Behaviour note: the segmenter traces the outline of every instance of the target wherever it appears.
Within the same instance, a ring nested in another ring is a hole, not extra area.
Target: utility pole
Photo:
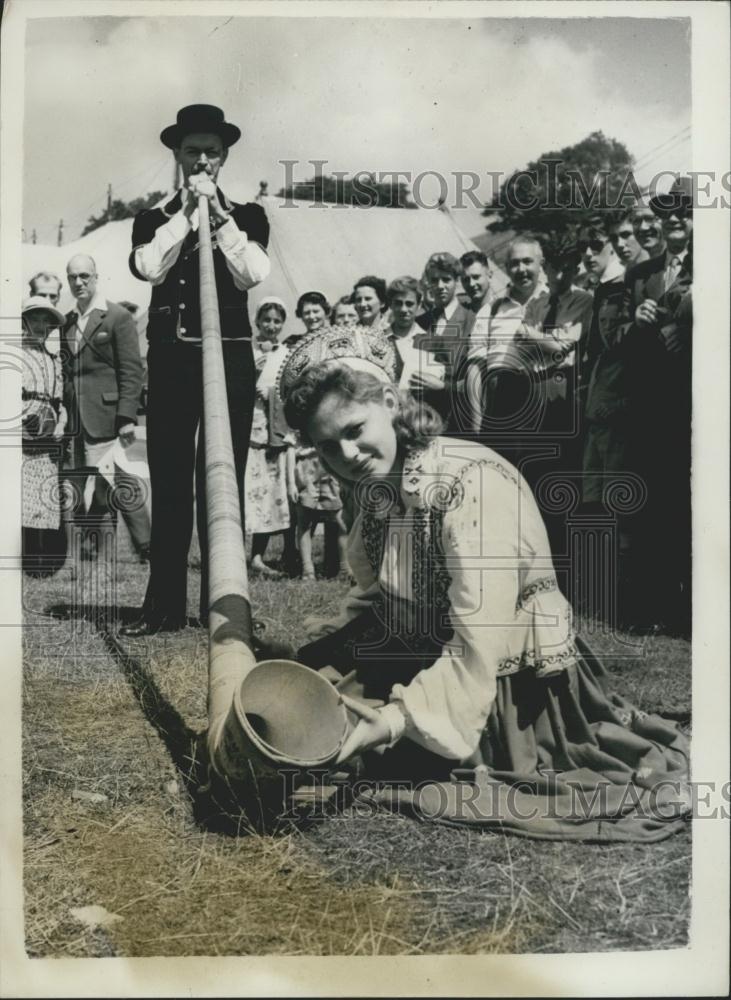
[[[35,245],[37,242],[37,238],[36,229],[34,228],[32,232],[31,242]]]
[[[63,232],[64,224],[63,219],[60,219],[59,224],[58,230],[57,245],[61,246],[63,242]]]
[[[111,211],[112,199],[112,186],[109,182],[107,189],[107,212],[109,215]]]

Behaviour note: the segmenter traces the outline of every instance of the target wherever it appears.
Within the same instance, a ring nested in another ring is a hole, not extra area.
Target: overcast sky
[[[312,174],[308,159],[328,160],[327,170],[486,172],[519,168],[545,151],[576,142],[597,128],[625,143],[640,164],[640,182],[662,168],[683,170],[690,167],[690,52],[687,22],[682,19],[458,19],[110,17],[47,19],[28,22],[26,47],[24,228],[28,237],[35,227],[39,242],[55,242],[58,218],[65,218],[65,240],[77,237],[87,217],[105,207],[107,183],[123,199],[172,185],[171,157],[159,141],[160,130],[175,119],[177,108],[192,102],[218,103],[245,134],[231,152],[221,184],[236,201],[254,197],[263,178],[273,194],[285,181],[280,159],[298,159],[297,180]],[[462,216],[466,229],[480,230],[477,212]],[[436,188],[425,183],[422,196],[432,200]],[[488,181],[477,191],[489,199]]]

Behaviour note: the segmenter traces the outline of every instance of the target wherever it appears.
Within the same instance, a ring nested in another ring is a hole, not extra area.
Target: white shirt
[[[538,299],[549,294],[548,286],[539,280],[533,292],[526,302],[521,303],[511,295],[512,286],[509,286],[504,295],[494,301],[491,306],[491,316],[487,325],[488,332],[486,340],[482,346],[482,353],[475,356],[487,357],[488,369],[506,366],[512,360],[516,363],[517,367],[521,367],[520,358],[516,358],[516,335],[524,320],[527,308]],[[476,344],[471,350],[475,350]]]
[[[108,300],[103,296],[96,292],[82,313],[78,300],[76,304],[75,339],[77,346],[80,342],[85,331],[91,312],[96,309],[105,312],[108,310]]]
[[[196,207],[189,220],[181,207],[168,221],[157,229],[151,242],[135,249],[134,253],[135,265],[139,273],[153,285],[161,284],[179,256],[183,242],[190,232],[198,231],[198,211]],[[212,234],[212,242],[219,247],[226,259],[227,267],[233,278],[236,288],[243,291],[253,287],[267,277],[270,271],[270,263],[266,251],[258,244],[249,240],[247,234],[239,230],[232,216]],[[187,197],[187,189],[183,188],[179,193],[183,205]]]
[[[444,365],[434,359],[433,352],[414,346],[414,340],[417,335],[423,336],[425,331],[414,322],[409,331],[404,335],[400,335],[393,332],[393,326],[389,330],[389,336],[392,340],[401,359],[403,366],[398,388],[408,389],[413,375],[417,373],[429,373],[443,380],[445,373]]]
[[[617,257],[609,262],[599,280],[600,285],[624,276],[626,270],[624,265]]]
[[[484,358],[489,342],[489,334],[492,305],[495,299],[488,290],[482,305],[475,315],[475,320],[469,337],[468,360]]]
[[[425,450],[411,453],[404,463],[400,490],[405,514],[383,512],[385,543],[379,567],[374,567],[364,545],[364,513],[358,515],[348,540],[348,561],[357,582],[345,600],[339,616],[332,621],[312,619],[307,624],[311,639],[331,633],[351,621],[381,596],[392,603],[420,606],[437,592],[436,579],[425,582],[419,571],[424,556],[437,547],[437,524],[441,524],[440,546],[448,576],[448,615],[455,634],[432,665],[419,672],[410,683],[393,685],[388,706],[383,710],[394,739],[404,734],[425,748],[450,759],[465,760],[478,746],[497,692],[497,677],[527,669],[540,677],[565,670],[576,658],[570,606],[558,588],[545,527],[535,500],[516,470],[490,449],[445,438],[435,438]],[[461,501],[450,506],[439,523],[433,517],[436,496],[447,497],[456,486]],[[425,517],[432,530],[415,527]]]
[[[579,345],[590,329],[593,306],[592,293],[572,285],[558,296],[555,316],[551,325],[545,325],[552,305],[549,293],[530,300],[525,311],[523,322],[516,334],[516,343],[520,344],[523,362],[533,373],[546,382],[545,397],[547,401],[566,398],[572,369],[576,364]],[[607,280],[617,276],[614,266],[607,269]],[[623,274],[624,268],[619,263],[619,275]]]
[[[443,335],[449,321],[456,311],[459,305],[459,301],[456,296],[444,307],[441,317],[436,322],[434,326],[434,334],[438,336]]]

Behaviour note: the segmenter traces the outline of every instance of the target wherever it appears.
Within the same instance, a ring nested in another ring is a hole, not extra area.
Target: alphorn
[[[209,633],[208,744],[211,761],[216,761],[222,731],[236,692],[256,662],[252,647],[252,624],[243,528],[230,425],[217,293],[210,227],[208,198],[202,194],[198,200],[199,226],[199,264],[202,347],[203,413],[208,540],[209,610]]]
[[[268,660],[257,664],[252,647],[253,636],[244,535],[231,434],[207,196],[198,198],[199,226],[199,266],[202,343],[203,411],[208,540],[209,616],[208,756],[214,770],[243,793],[252,774],[260,791],[261,779],[276,778],[282,764],[303,768],[325,765],[336,757],[348,731],[347,713],[335,688],[317,672],[290,660]]]

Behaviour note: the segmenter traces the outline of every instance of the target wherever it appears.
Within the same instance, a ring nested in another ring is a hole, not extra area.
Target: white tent
[[[63,286],[59,308],[66,313],[74,307],[74,301],[65,278],[66,264],[71,257],[80,253],[87,254],[94,258],[99,276],[98,289],[101,294],[111,301],[127,300],[139,305],[138,324],[141,354],[146,355],[147,343],[144,331],[146,324],[146,314],[151,292],[150,284],[134,277],[129,269],[128,262],[131,246],[132,218],[109,223],[74,241],[60,246],[37,244],[23,244],[23,277],[26,287],[29,280],[40,271],[52,272],[62,280]],[[48,345],[54,350],[54,344],[52,339]]]
[[[272,268],[269,278],[251,292],[252,311],[263,297],[277,294],[288,306],[292,317],[297,298],[306,291],[319,290],[332,302],[350,291],[355,281],[367,274],[377,275],[389,281],[406,274],[419,278],[430,254],[440,251],[450,252],[457,257],[475,246],[457,227],[448,213],[440,210],[414,209],[365,208],[328,204],[312,204],[306,201],[286,202],[280,198],[270,196],[258,200],[266,211],[271,227],[269,250]]]
[[[63,281],[63,290],[60,308],[65,312],[73,307],[74,302],[65,280],[65,270],[68,260],[76,254],[82,253],[92,256],[96,262],[99,279],[98,286],[100,293],[112,301],[128,300],[136,303],[142,310],[147,308],[150,296],[150,285],[134,277],[129,269],[128,262],[131,249],[132,218],[109,223],[74,241],[58,246],[35,244],[23,244],[23,277],[27,281],[40,270],[47,270],[56,273]]]
[[[289,327],[294,323],[294,306],[299,295],[308,290],[320,290],[331,302],[350,291],[357,278],[373,273],[389,281],[407,273],[420,278],[427,258],[434,252],[447,251],[458,257],[476,245],[464,236],[448,212],[442,210],[370,208],[321,204],[313,205],[305,201],[290,203],[271,195],[258,201],[265,209],[271,225],[269,252],[272,265],[271,275],[251,292],[251,313],[265,295],[279,295],[290,309]],[[64,278],[66,263],[73,254],[85,253],[96,259],[100,292],[112,301],[129,300],[139,305],[139,322],[143,332],[151,286],[133,277],[128,265],[131,243],[132,219],[112,222],[62,247],[33,244],[23,244],[23,268],[25,281],[40,270],[49,270]],[[74,305],[65,281],[60,307],[66,312]]]

